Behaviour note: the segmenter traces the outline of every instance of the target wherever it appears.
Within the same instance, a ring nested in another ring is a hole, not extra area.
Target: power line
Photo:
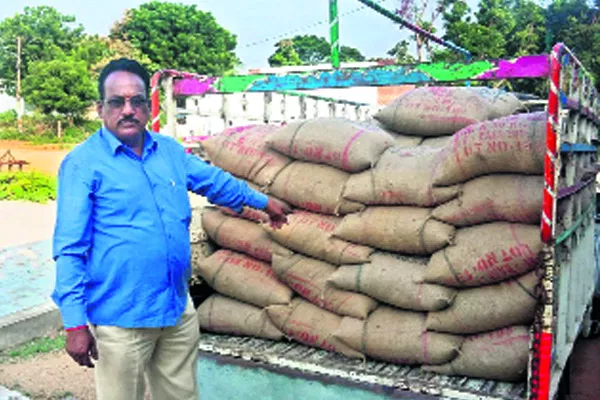
[[[303,32],[321,25],[327,24],[330,22],[327,20],[322,20],[310,24],[303,27],[292,30],[282,34],[280,34],[256,41],[247,44],[239,47],[242,48],[247,48],[263,44],[272,42],[278,39],[283,39],[295,34]],[[340,13],[340,17],[342,17],[353,14],[359,11],[367,9],[367,6],[361,6],[341,14]],[[385,2],[388,0],[378,0],[380,4]]]

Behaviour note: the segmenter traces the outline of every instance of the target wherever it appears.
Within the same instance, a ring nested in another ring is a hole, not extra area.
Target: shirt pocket
[[[163,208],[168,211],[168,216],[174,220],[189,223],[191,216],[191,211],[188,192],[187,188],[185,184],[175,179],[167,179],[161,183],[162,189],[161,201],[164,202]]]

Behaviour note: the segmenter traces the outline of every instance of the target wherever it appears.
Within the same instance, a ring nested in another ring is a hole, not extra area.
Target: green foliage
[[[3,355],[8,358],[27,359],[39,354],[42,354],[57,351],[64,349],[66,342],[66,337],[64,334],[60,334],[54,337],[46,337],[35,339],[32,341],[12,349],[6,350]]]
[[[365,61],[365,56],[357,49],[352,47],[346,46],[341,46],[340,51],[340,61],[343,62],[358,62]]]
[[[64,52],[68,52],[77,47],[82,35],[83,27],[74,25],[75,17],[61,14],[51,6],[40,6],[38,7],[25,7],[24,12],[3,20],[0,24],[0,80],[4,81],[10,94],[14,94],[15,89],[17,50],[17,37],[21,37],[22,45],[21,68],[23,78],[29,74],[29,65],[33,63],[53,60]]]
[[[103,60],[111,56],[111,50],[109,44],[109,39],[101,37],[97,35],[86,35],[76,48],[72,49],[70,55],[72,59],[83,61],[86,63],[87,68],[91,70],[95,66]]]
[[[302,65],[314,65],[326,62],[329,58],[331,53],[331,46],[325,38],[314,35],[299,35],[292,38],[291,41],[295,50],[299,55]],[[342,59],[340,51],[340,60]],[[300,65],[299,63],[294,65]]]
[[[515,0],[513,9],[515,22],[515,28],[509,36],[507,44],[507,53],[513,56],[518,56],[530,54],[537,54],[546,51],[546,45],[545,41],[546,37],[546,10],[532,0]]]
[[[600,11],[597,4],[593,6],[578,0],[556,0],[548,7],[547,16],[548,40],[550,45],[559,42],[563,42],[573,51],[588,70],[593,73],[596,79],[596,86],[600,88],[600,25],[599,23]]]
[[[16,110],[10,110],[0,113],[0,126],[4,126],[14,124],[18,123],[17,122],[18,115],[16,111]]]
[[[50,200],[56,199],[57,183],[56,178],[35,171],[33,172],[0,172],[0,200],[24,200],[39,203],[44,203]]]
[[[63,117],[34,113],[24,115],[22,120],[23,126],[22,132],[19,132],[17,128],[16,114],[13,110],[0,114],[0,140],[17,140],[30,142],[36,144],[60,143],[69,144],[79,143],[85,139],[100,128],[102,123],[98,120],[90,121],[79,121],[77,125],[71,124]],[[57,131],[57,127],[59,119],[63,124],[63,129],[62,136],[58,138]]]
[[[401,64],[410,64],[415,62],[416,60],[409,52],[408,47],[410,42],[403,40],[395,45],[394,47],[387,52],[387,54],[395,58],[396,63]]]
[[[331,58],[331,47],[328,41],[323,37],[312,35],[299,35],[289,39],[282,40],[275,45],[276,51],[269,58],[269,64],[272,66],[297,65],[315,65],[330,62]],[[340,61],[345,62],[353,62],[364,61],[365,57],[358,49],[348,46],[340,46]]]
[[[152,1],[134,9],[128,10],[123,20],[116,24],[111,31],[111,38],[129,42],[138,49],[160,68],[171,68],[204,74],[221,75],[235,66],[238,60],[234,52],[236,45],[236,37],[218,24],[212,14],[198,10],[195,5],[189,5]]]
[[[446,29],[445,38],[469,50],[475,58],[493,58],[509,57],[526,54],[537,54],[543,50],[543,42],[545,34],[545,21],[543,8],[530,0],[481,0],[478,9],[473,15],[465,0],[445,0],[446,10],[443,14],[444,24]],[[457,57],[452,55],[446,50],[435,52],[435,60],[455,61]]]
[[[25,100],[47,114],[58,113],[70,118],[81,119],[83,115],[97,97],[96,88],[88,73],[88,66],[85,61],[75,59],[71,57],[65,57],[45,62],[35,62],[30,65],[30,74],[23,80],[23,96]]]
[[[274,54],[269,57],[268,62],[271,67],[277,67],[286,66],[301,65],[303,64],[301,59],[298,53],[295,49],[291,40],[287,40],[279,42],[277,46],[278,48]]]
[[[152,62],[148,56],[143,53],[129,42],[125,40],[104,37],[92,36],[88,36],[86,46],[84,45],[82,50],[78,50],[74,55],[75,58],[82,58],[88,61],[91,76],[96,81],[103,67],[113,59],[124,58],[134,59],[144,66],[149,71],[155,71],[161,69],[158,65]],[[80,51],[86,52],[82,56]]]

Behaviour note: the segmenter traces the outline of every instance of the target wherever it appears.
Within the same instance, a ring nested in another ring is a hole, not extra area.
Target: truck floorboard
[[[353,384],[388,394],[392,398],[406,398],[407,393],[421,394],[423,399],[430,398],[459,399],[487,399],[520,400],[526,398],[527,383],[513,383],[440,375],[424,371],[417,367],[403,366],[371,360],[363,361],[349,359],[339,354],[305,346],[295,342],[278,342],[261,339],[202,333],[199,349],[201,353],[241,361],[274,371],[287,371],[304,376],[308,379],[323,380],[341,384]]]

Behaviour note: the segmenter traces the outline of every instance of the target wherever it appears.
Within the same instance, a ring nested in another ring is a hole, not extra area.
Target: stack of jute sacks
[[[198,312],[204,330],[275,338],[284,335],[303,343],[358,358],[366,356],[395,363],[418,365],[436,372],[502,380],[522,380],[527,370],[529,326],[533,319],[538,278],[535,272],[541,248],[538,225],[541,211],[543,160],[545,137],[545,113],[513,114],[522,108],[517,98],[508,93],[484,88],[425,87],[408,92],[377,114],[374,121],[360,123],[331,118],[292,122],[282,127],[254,126],[231,129],[205,142],[204,147],[213,163],[297,208],[280,230],[270,229],[263,216],[249,222],[214,209],[203,214],[204,230],[224,249],[199,264],[198,273],[219,292],[253,307],[255,319],[279,335],[267,335],[258,331],[205,322],[219,313],[215,302],[226,300],[221,295],[204,303]],[[249,273],[227,276],[228,257],[239,257],[261,263],[262,275],[272,279],[268,285]],[[246,223],[247,228],[223,229],[234,221]],[[248,295],[257,289],[262,301]],[[228,231],[233,240],[218,239]],[[255,251],[260,242],[264,254]]]

